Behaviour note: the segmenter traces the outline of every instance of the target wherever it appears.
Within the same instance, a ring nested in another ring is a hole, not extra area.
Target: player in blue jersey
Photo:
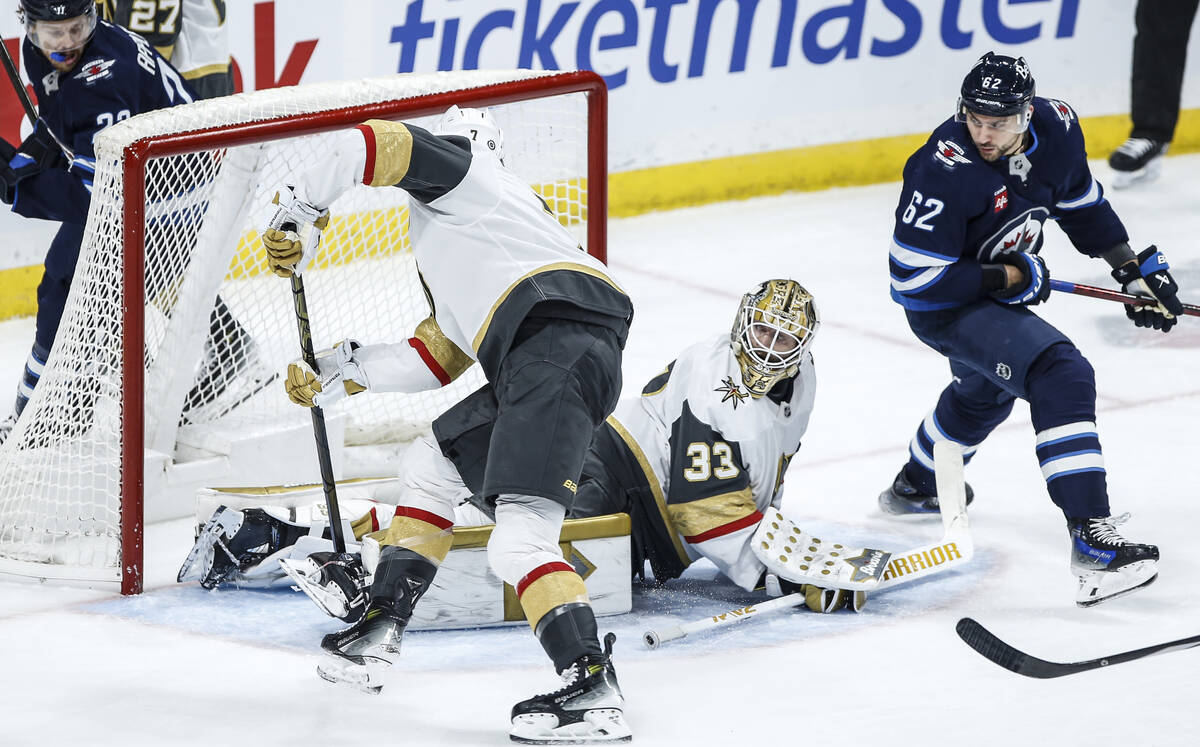
[[[1136,254],[1130,249],[1127,232],[1088,169],[1083,137],[1075,112],[1063,101],[1035,97],[1034,80],[1024,59],[987,53],[966,74],[956,115],[940,125],[907,163],[890,252],[891,296],[904,308],[910,326],[919,339],[948,358],[953,379],[910,443],[910,458],[879,500],[883,510],[897,514],[938,512],[932,457],[934,441],[949,440],[963,445],[968,460],[985,437],[1008,416],[1017,397],[1028,401],[1036,437],[1036,451],[1051,498],[1066,516],[1072,543],[1072,570],[1081,578],[1077,602],[1083,607],[1147,585],[1157,576],[1158,547],[1127,542],[1114,527],[1122,518],[1111,518],[1102,453],[1095,423],[1095,372],[1071,340],[1028,308],[1048,299],[1050,288],[1046,262],[1039,256],[1045,220],[1054,219],[1081,253],[1106,260],[1124,291],[1146,297],[1147,305],[1125,307],[1135,325],[1169,331],[1183,310],[1164,255],[1152,246]]]
[[[0,139],[0,197],[19,215],[61,222],[48,251],[39,288],[35,338],[19,388],[13,414],[0,424],[0,442],[6,438],[38,382],[57,333],[81,247],[90,201],[95,166],[93,139],[105,127],[140,113],[193,101],[193,92],[176,71],[140,35],[98,19],[94,0],[21,0],[19,13],[27,33],[21,50],[26,73],[33,85],[41,112],[33,132],[17,149]],[[214,339],[224,340],[224,357],[249,348],[248,338],[219,298],[210,320]],[[202,406],[197,389],[190,393],[185,408]],[[146,288],[151,296],[164,289]]]

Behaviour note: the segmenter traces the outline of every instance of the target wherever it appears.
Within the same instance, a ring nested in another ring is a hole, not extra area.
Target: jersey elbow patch
[[[362,179],[362,183],[371,186],[390,186],[398,184],[407,174],[410,168],[413,142],[412,134],[403,123],[380,120],[369,120],[357,126],[364,138],[366,149],[366,160]]]
[[[1090,207],[1099,203],[1103,200],[1103,191],[1099,183],[1091,179],[1087,189],[1082,195],[1076,198],[1059,202],[1055,206],[1056,210],[1070,211]]]
[[[736,491],[679,504],[668,504],[668,512],[673,525],[687,543],[695,544],[720,537],[759,524],[763,515],[758,511],[750,488],[746,487]]]
[[[418,324],[414,337],[409,340],[410,344],[418,353],[443,386],[458,378],[475,361],[445,335],[433,317],[429,317]]]

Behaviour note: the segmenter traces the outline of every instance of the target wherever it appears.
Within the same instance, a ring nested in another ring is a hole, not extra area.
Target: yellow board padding
[[[813,146],[609,174],[609,217],[629,217],[649,212],[794,191],[815,191],[829,188],[899,181],[904,163],[929,135],[919,134]],[[348,250],[352,253],[322,252],[313,265],[320,268],[346,263],[349,257],[382,257],[410,250],[407,243],[407,209],[401,207],[333,218],[323,240],[327,248],[362,243],[362,237],[378,237],[374,244]],[[41,276],[41,265],[0,270],[0,319],[36,313],[36,286]],[[1128,137],[1132,124],[1127,114],[1083,118],[1081,122],[1092,158],[1103,158]],[[578,179],[534,187],[567,226],[588,218],[581,199],[586,193],[586,180]],[[268,274],[257,233],[247,232],[241,239],[230,272],[231,280]],[[1200,109],[1182,110],[1169,156],[1200,151]]]
[[[928,133],[813,146],[609,174],[609,217],[629,217],[655,210],[665,210],[710,203],[797,191],[816,191],[830,188],[900,181],[905,160],[928,139]],[[1090,157],[1104,158],[1129,136],[1132,122],[1127,114],[1085,118],[1081,120]],[[1200,151],[1200,109],[1182,110],[1169,155]]]
[[[5,319],[24,316],[31,316],[36,313],[37,305],[36,290],[43,273],[43,265],[33,265],[0,270],[0,286],[3,290],[0,294],[0,319]]]

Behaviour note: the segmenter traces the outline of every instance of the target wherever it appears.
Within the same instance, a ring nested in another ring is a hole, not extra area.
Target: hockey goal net
[[[471,71],[394,77],[273,89],[151,112],[113,125],[96,138],[96,174],[83,248],[57,340],[33,397],[0,452],[0,573],[141,592],[145,521],[187,515],[197,487],[320,482],[307,411],[289,404],[277,378],[300,353],[290,284],[268,272],[258,236],[276,188],[321,152],[329,132],[372,118],[400,119],[429,127],[450,104],[490,108],[504,132],[505,163],[539,192],[588,252],[605,259],[606,99],[603,81],[591,72]],[[407,195],[400,190],[359,187],[334,203],[318,256],[304,274],[313,342],[319,350],[349,336],[367,342],[405,340],[429,311],[407,239]],[[326,414],[335,472],[344,466],[343,452],[356,445],[408,438],[483,380],[475,370],[447,388],[419,395],[377,395],[347,400]]]

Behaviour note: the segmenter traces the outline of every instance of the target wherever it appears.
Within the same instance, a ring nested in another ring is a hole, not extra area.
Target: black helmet
[[[25,29],[26,35],[35,46],[48,52],[54,56],[67,50],[56,49],[57,43],[65,41],[74,48],[82,48],[93,36],[97,23],[97,16],[95,0],[21,0],[17,14]],[[69,24],[67,29],[59,28],[56,33],[48,29],[41,29],[46,33],[47,39],[39,31],[38,22],[65,22],[73,19],[81,19],[75,24]]]
[[[964,109],[980,115],[998,117],[1025,113],[1035,94],[1035,83],[1025,59],[1009,57],[988,52],[981,57],[964,78],[961,88],[958,110],[959,115],[965,114]]]
[[[65,20],[89,13],[95,14],[95,0],[20,0],[20,6],[18,13],[24,23],[39,20],[58,21]]]

